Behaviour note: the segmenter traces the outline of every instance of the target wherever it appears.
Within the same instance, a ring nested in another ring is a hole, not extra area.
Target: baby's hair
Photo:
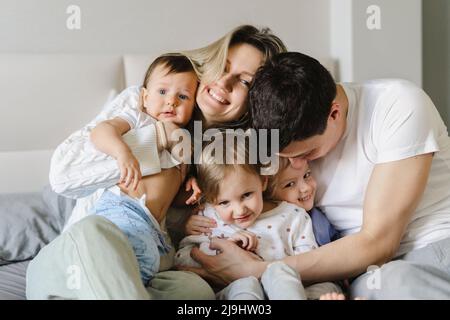
[[[276,186],[279,183],[278,178],[282,171],[286,169],[290,164],[290,161],[286,158],[282,157],[278,157],[279,165],[277,173],[273,175],[269,175],[268,178],[268,182],[267,187],[264,193],[264,198],[268,200],[274,200],[274,194]]]
[[[261,164],[257,161],[251,161],[248,144],[249,145],[250,139],[245,139],[246,136],[234,133],[222,132],[214,136],[214,140],[203,147],[200,164],[196,165],[199,188],[203,191],[200,203],[215,203],[219,194],[220,183],[224,180],[227,174],[236,170],[243,170],[248,173],[260,176]],[[211,153],[213,143],[214,144],[223,146],[221,154]],[[233,140],[232,144],[226,142],[227,139],[236,139],[237,141]],[[244,146],[239,141],[240,138],[245,142]]]
[[[191,72],[196,73],[194,67],[191,62],[185,55],[178,53],[169,53],[160,56],[154,60],[148,68],[143,81],[143,87],[146,88],[151,75],[157,66],[162,66],[168,69],[167,74]]]

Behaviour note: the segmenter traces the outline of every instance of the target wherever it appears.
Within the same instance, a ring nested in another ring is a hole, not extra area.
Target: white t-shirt
[[[157,121],[157,120],[148,114],[140,111],[138,107],[132,106],[127,106],[116,116],[128,122],[130,126],[130,131],[133,130],[142,128],[150,125],[154,125]],[[181,162],[175,159],[168,150],[163,150],[159,155],[159,159],[161,168],[164,169],[172,168],[181,164]]]
[[[174,158],[169,151],[164,150],[158,154],[155,129],[149,130],[156,121],[153,117],[139,110],[139,93],[140,87],[134,86],[126,89],[107,106],[105,110],[87,125],[70,136],[58,147],[53,156],[50,177],[52,188],[56,189],[53,181],[57,179],[59,183],[57,192],[67,196],[77,197],[77,203],[71,215],[64,228],[65,231],[73,224],[79,221],[91,213],[94,205],[107,187],[114,187],[120,175],[116,160],[100,151],[98,151],[90,140],[90,133],[95,126],[102,121],[118,117],[128,122],[130,126],[130,131],[124,135],[124,140],[132,149],[140,164],[143,176],[158,173],[163,169],[176,166],[181,163]]]
[[[364,196],[372,171],[377,164],[400,160],[423,154],[434,152],[431,170],[424,194],[401,241],[397,256],[450,236],[450,141],[446,127],[432,101],[420,88],[407,81],[391,79],[369,81],[359,84],[342,84],[349,101],[346,130],[342,139],[333,150],[323,158],[313,161],[312,166],[318,184],[316,203],[325,213],[333,225],[344,235],[358,232],[362,225]]]
[[[125,109],[138,109],[139,103],[139,93],[140,87],[135,86],[126,89],[104,107],[101,113],[81,129],[73,133],[58,146],[52,156],[50,168],[49,179],[52,189],[56,192],[70,198],[80,198],[88,196],[97,190],[116,184],[120,176],[120,171],[116,159],[97,150],[90,140],[90,134],[95,126],[102,121],[114,118]],[[130,147],[140,164],[143,176],[161,172],[160,157],[158,153],[156,131],[155,126],[142,126],[127,133],[122,137]]]

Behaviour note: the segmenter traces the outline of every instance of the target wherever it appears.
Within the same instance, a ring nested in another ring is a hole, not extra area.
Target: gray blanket
[[[41,193],[0,194],[0,300],[11,299],[25,299],[26,269],[30,259],[36,256],[39,250],[59,235],[75,204],[74,200],[62,197],[54,193],[48,185]]]

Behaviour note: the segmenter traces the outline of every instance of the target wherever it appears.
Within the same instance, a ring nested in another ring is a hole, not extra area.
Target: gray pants
[[[353,281],[351,285],[351,297],[364,297],[368,299],[450,299],[450,237],[443,240],[433,243],[423,248],[412,251],[392,261],[370,271],[360,276]]]
[[[215,298],[214,292],[206,282],[194,273],[178,271],[168,271],[157,273],[147,289],[142,283],[137,260],[126,236],[113,224],[105,218],[97,216],[89,216],[72,226],[40,251],[36,258],[29,265],[27,271],[27,299],[199,299],[203,300]]]
[[[261,277],[261,281],[252,276],[236,280],[216,294],[218,300],[265,300],[266,296],[270,300],[314,300],[319,299],[322,294],[334,292],[342,293],[341,289],[336,284],[329,282],[320,283],[304,288],[299,275],[296,271],[281,261],[277,261],[269,264]]]

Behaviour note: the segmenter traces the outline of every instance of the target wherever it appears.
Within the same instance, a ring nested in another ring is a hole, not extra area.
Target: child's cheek
[[[234,222],[232,217],[232,213],[222,209],[222,212],[219,212],[219,214],[223,222],[227,224],[233,224]]]
[[[311,183],[312,193],[314,196],[316,191],[317,185],[317,184],[315,180],[316,179],[312,179]]]

